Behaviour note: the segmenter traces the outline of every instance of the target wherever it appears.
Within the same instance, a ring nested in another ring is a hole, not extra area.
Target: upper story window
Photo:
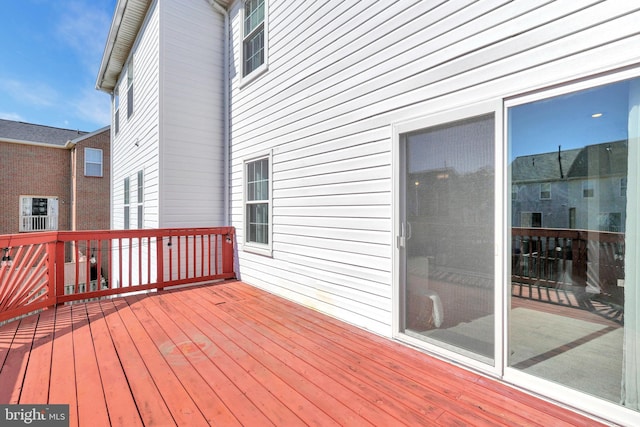
[[[103,151],[100,149],[89,148],[85,148],[84,153],[84,176],[103,177],[103,171],[102,167],[103,161]]]
[[[582,192],[583,198],[593,198],[595,193],[595,186],[594,181],[590,180],[588,180],[582,182]]]
[[[127,74],[127,118],[130,118],[133,113],[134,109],[134,101],[133,103],[134,96],[133,87],[134,75],[133,58],[131,58],[128,65]]]
[[[244,5],[243,34],[243,76],[246,76],[261,67],[265,62],[266,51],[265,34],[265,0],[245,0]]]
[[[620,196],[622,197],[626,197],[627,193],[627,179],[625,176],[624,178],[620,178]]]
[[[541,183],[540,186],[540,199],[543,200],[551,199],[551,183]]]

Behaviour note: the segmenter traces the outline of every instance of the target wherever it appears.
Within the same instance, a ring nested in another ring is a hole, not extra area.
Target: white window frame
[[[130,229],[130,204],[131,200],[130,197],[131,193],[130,178],[126,176],[123,181],[123,229]]]
[[[272,151],[260,155],[245,159],[243,162],[243,223],[244,230],[243,245],[243,250],[261,255],[272,256],[273,240],[273,206],[272,202],[273,186],[273,170]],[[263,160],[267,159],[269,168],[268,175],[268,183],[267,200],[252,201],[248,200],[247,187],[248,189],[248,165],[257,161]],[[265,244],[249,241],[248,238],[249,233],[247,207],[251,204],[257,203],[268,203],[268,243]]]
[[[594,198],[596,195],[596,184],[594,180],[589,179],[582,182],[582,198]],[[585,191],[589,190],[593,191],[591,195],[586,195]]]
[[[103,150],[95,148],[85,147],[84,152],[84,175],[90,177],[103,177]],[[99,152],[100,156],[100,163],[88,161],[88,152]],[[99,174],[89,174],[87,166],[89,164],[99,164],[100,168]]]
[[[34,232],[53,231],[58,230],[59,208],[59,198],[52,196],[26,195],[21,195],[19,201],[19,219],[19,232]],[[47,199],[47,211],[46,215],[34,215],[32,209],[33,199]]]
[[[507,366],[503,373],[503,380],[513,384],[523,386],[529,391],[543,395],[559,402],[565,402],[577,408],[593,414],[607,414],[607,418],[613,422],[625,425],[639,425],[640,417],[639,413],[619,405],[588,394],[515,369]],[[511,97],[505,97],[503,115],[505,117],[503,134],[508,135],[508,110],[512,107],[536,101],[545,100],[558,96],[617,82],[628,79],[640,77],[640,69],[636,68],[589,77],[573,82],[566,80],[558,81],[551,89],[527,90],[525,94],[520,96],[515,94]],[[508,336],[508,322],[505,322],[504,337]],[[594,183],[594,193],[593,197],[597,197],[598,185]],[[503,143],[506,147],[508,142],[505,135]],[[505,226],[509,229],[509,222],[505,222]],[[507,284],[508,275],[503,278]],[[504,351],[508,352],[508,346],[505,346]],[[579,196],[582,200],[584,192]]]
[[[264,42],[263,51],[263,63],[259,66],[248,73],[245,74],[245,61],[244,57],[245,53],[245,40],[256,33],[255,29],[250,34],[245,34],[245,27],[244,23],[245,19],[245,7],[248,0],[242,0],[240,11],[242,38],[240,46],[240,58],[241,78],[240,85],[241,87],[257,78],[258,77],[268,70],[268,60],[269,56],[268,47],[269,46],[268,39],[269,30],[268,25],[269,20],[268,18],[269,0],[264,0],[264,19],[262,24],[264,33],[263,38]]]
[[[137,173],[137,229],[144,229],[144,170],[139,170]]]
[[[412,345],[423,348],[448,359],[460,361],[467,366],[492,375],[499,375],[504,357],[500,349],[503,338],[497,327],[494,333],[495,352],[493,363],[489,364],[450,350],[444,347],[433,346],[401,332],[401,311],[400,307],[401,281],[401,242],[404,234],[402,230],[401,199],[405,191],[401,186],[401,152],[402,141],[406,134],[424,129],[488,114],[494,114],[495,136],[496,140],[494,158],[495,169],[494,180],[494,189],[495,193],[494,210],[495,243],[494,254],[494,305],[496,318],[503,318],[505,306],[503,302],[505,293],[504,284],[506,279],[505,261],[502,255],[506,250],[506,235],[502,229],[505,223],[503,207],[508,199],[505,172],[502,167],[504,154],[503,146],[500,142],[503,126],[503,104],[501,99],[496,99],[447,110],[397,123],[391,125],[392,145],[392,179],[393,183],[392,190],[392,243],[393,253],[392,276],[393,289],[392,294],[392,331],[393,337]]]
[[[540,183],[539,194],[539,199],[542,200],[551,200],[552,196],[551,189],[551,183]],[[543,193],[548,193],[548,197],[543,197]],[[548,190],[545,189],[548,188]]]

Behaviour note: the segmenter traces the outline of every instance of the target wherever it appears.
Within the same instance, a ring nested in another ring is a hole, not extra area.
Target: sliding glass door
[[[419,129],[401,135],[401,244],[402,248],[401,319],[400,332],[412,338],[491,364],[494,358],[495,336],[494,295],[494,170],[495,122],[493,113]]]
[[[510,104],[507,109],[510,186],[510,230],[511,294],[508,317],[508,367],[636,410],[640,400],[640,343],[637,331],[640,299],[637,289],[638,264],[638,131],[640,120],[640,79],[636,78],[572,92]]]

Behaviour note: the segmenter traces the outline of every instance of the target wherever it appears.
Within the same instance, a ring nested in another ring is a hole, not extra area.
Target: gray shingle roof
[[[64,146],[67,142],[87,133],[82,131],[65,129],[8,120],[0,119],[0,140],[8,139],[13,140],[56,145],[60,146]]]
[[[543,181],[558,180],[566,178],[569,170],[581,149],[561,150],[559,162],[558,156],[558,152],[544,153],[517,157],[512,164],[512,178],[513,182]],[[560,165],[562,165],[562,177],[561,174],[561,169]]]

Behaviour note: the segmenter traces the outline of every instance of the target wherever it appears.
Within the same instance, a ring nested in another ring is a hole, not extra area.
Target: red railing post
[[[55,292],[56,304],[59,304],[58,299],[64,295],[64,279],[65,273],[64,269],[65,263],[65,242],[60,240],[56,237],[54,253],[55,259],[55,287],[54,285]]]
[[[159,234],[156,238],[157,262],[157,276],[156,280],[158,285],[158,290],[162,290],[164,287],[162,286],[164,282],[164,255],[163,244],[164,240],[162,235]]]
[[[234,273],[234,237],[233,229],[229,229],[226,235],[222,236],[223,239],[222,244],[222,269],[223,274],[228,273]]]

